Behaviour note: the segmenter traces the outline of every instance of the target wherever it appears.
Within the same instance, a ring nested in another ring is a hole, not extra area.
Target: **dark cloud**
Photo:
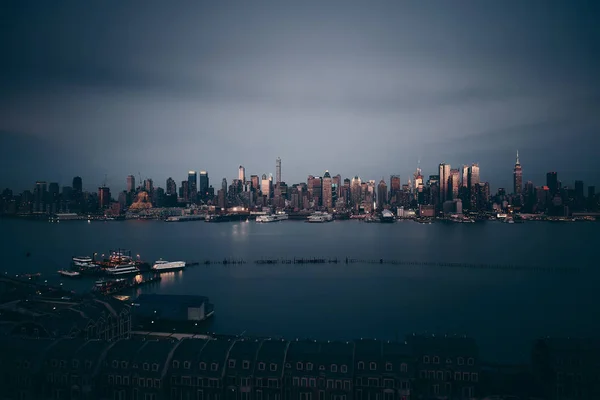
[[[134,2],[6,2],[0,14],[0,130],[18,133],[2,134],[3,166],[0,182],[23,181],[21,187],[29,187],[33,179],[59,180],[58,175],[89,175],[87,182],[100,182],[106,173],[115,184],[124,185],[125,175],[139,171],[161,183],[170,175],[180,182],[188,169],[207,169],[214,180],[234,176],[240,162],[251,173],[273,172],[275,157],[282,156],[285,180],[295,182],[328,169],[346,176],[358,174],[369,180],[399,172],[408,177],[420,157],[426,173],[433,173],[441,160],[457,164],[480,161],[484,179],[489,179],[494,187],[509,185],[515,149],[521,149],[525,179],[542,177],[546,169],[558,169],[567,181],[582,177],[593,184],[600,163],[590,150],[597,143],[600,99],[600,49],[599,6],[594,2],[455,1],[451,6],[435,1],[403,2],[258,2],[180,2],[176,5],[158,1]],[[68,165],[44,153],[50,142],[53,154],[78,154]],[[25,147],[39,154],[27,159],[27,173],[16,167],[26,156]]]

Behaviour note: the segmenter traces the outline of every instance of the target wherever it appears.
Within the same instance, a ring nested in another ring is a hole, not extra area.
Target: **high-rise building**
[[[261,187],[260,188],[259,176],[257,175],[251,175],[250,179],[252,191],[256,192],[260,191]]]
[[[448,187],[448,183],[450,178],[450,174],[451,166],[445,163],[441,163],[439,166],[439,188],[440,204],[442,204],[449,198]]]
[[[468,186],[469,166],[467,165],[463,165],[462,168],[461,186],[465,188],[469,187]]]
[[[262,196],[266,196],[268,199],[270,196],[270,189],[269,182],[267,178],[266,174],[263,174],[261,178],[260,187],[261,194]]]
[[[585,206],[584,185],[583,181],[579,180],[575,181],[574,195],[575,205],[578,210],[583,209]]]
[[[190,183],[186,180],[181,182],[180,193],[180,197],[186,202],[190,201],[189,200],[189,192],[188,183]]]
[[[516,162],[514,167],[513,178],[513,193],[518,196],[522,194],[522,170],[519,159],[519,154],[517,149],[517,151]]]
[[[153,191],[154,191],[153,180],[149,178],[144,181],[144,187],[146,191],[150,195],[152,195]]]
[[[34,190],[34,212],[44,212],[46,207],[47,191],[47,183],[43,181],[37,181]]]
[[[100,209],[104,209],[109,207],[111,199],[110,190],[108,187],[104,186],[98,188],[98,204]]]
[[[401,189],[401,180],[399,175],[391,175],[390,178],[390,199],[394,204],[398,202],[399,200],[399,196]]]
[[[135,182],[135,177],[132,175],[128,175],[127,178],[127,192],[130,193],[136,190]]]
[[[166,182],[166,194],[169,195],[177,195],[177,193],[176,182],[170,177],[169,177]]]
[[[333,208],[333,202],[332,183],[332,179],[329,172],[326,169],[322,182],[322,204],[325,208],[329,209]]]
[[[382,178],[377,187],[376,201],[378,209],[382,209],[387,203],[387,199],[388,195],[387,190],[387,186],[383,178]]]
[[[72,187],[73,187],[73,191],[77,193],[81,193],[83,192],[82,187],[82,178],[78,176],[77,176],[73,178]]]
[[[241,165],[239,166],[238,175],[238,180],[242,182],[245,182],[245,168]]]
[[[469,187],[474,186],[480,183],[480,169],[477,163],[473,163],[469,168]]]
[[[197,184],[197,175],[195,171],[190,170],[188,173],[188,200],[193,203],[196,202],[198,189]]]
[[[546,178],[546,185],[548,188],[549,193],[552,198],[558,191],[558,182],[557,173],[555,172],[548,172]]]
[[[222,189],[226,197],[227,193],[227,182],[226,178],[223,178],[222,180],[221,191]]]
[[[276,160],[276,184],[280,183],[282,181],[281,170],[281,159],[279,156]]]
[[[312,198],[314,202],[315,207],[319,207],[324,205],[323,202],[323,191],[322,193],[323,185],[323,181],[321,177],[313,177],[312,182]]]
[[[449,192],[449,196],[451,196],[450,200],[454,200],[459,198],[460,176],[460,171],[457,169],[451,169],[450,171],[449,184],[448,190]]]
[[[199,182],[199,191],[200,197],[203,201],[204,200],[208,199],[209,195],[209,177],[207,171],[200,171]]]

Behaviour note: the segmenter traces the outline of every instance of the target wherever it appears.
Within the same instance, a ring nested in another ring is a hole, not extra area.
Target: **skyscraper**
[[[176,182],[170,177],[169,177],[166,182],[166,194],[169,195],[177,195]]]
[[[333,202],[332,183],[332,179],[329,172],[326,169],[322,182],[322,203],[325,208],[330,209],[333,207]]]
[[[469,170],[469,166],[465,165],[463,165],[462,168],[462,182],[461,180],[462,187],[467,188],[468,188]]]
[[[469,168],[469,186],[474,186],[480,183],[480,169],[477,163],[473,163]]]
[[[223,178],[222,181],[221,190],[223,190],[224,194],[227,195],[227,182],[226,178]]]
[[[98,203],[100,208],[102,209],[107,208],[110,204],[111,199],[110,190],[108,187],[104,186],[98,188]]]
[[[195,171],[190,170],[188,173],[188,200],[193,203],[196,202],[197,196],[197,175]]]
[[[382,178],[377,187],[376,201],[378,209],[382,209],[387,202],[388,193],[387,192],[387,186],[384,180]]]
[[[144,181],[144,185],[146,192],[150,195],[154,192],[153,180],[149,178]]]
[[[279,156],[276,160],[276,184],[281,182],[281,159]]]
[[[449,184],[449,195],[452,197],[449,199],[453,200],[458,199],[459,195],[460,177],[460,171],[457,169],[451,169],[450,171]]]
[[[548,172],[546,177],[547,181],[546,186],[548,187],[550,196],[553,197],[558,191],[558,184],[557,173],[555,172]]]
[[[73,178],[73,184],[72,182],[73,191],[77,193],[82,193],[82,178],[78,176],[77,176]]]
[[[448,199],[448,183],[450,178],[450,174],[451,166],[445,163],[441,163],[439,166],[439,188],[440,204],[441,204]]]
[[[251,185],[253,191],[256,192],[260,191],[260,184],[258,175],[251,175],[250,179]]]
[[[208,197],[209,187],[209,178],[207,172],[208,171],[200,171],[199,184],[199,190],[200,198],[205,201]]]
[[[133,175],[129,175],[128,177],[127,175],[127,192],[130,193],[134,191],[135,191],[135,178]]]
[[[245,182],[245,168],[241,165],[239,166],[238,175],[238,180],[242,182]]]
[[[519,154],[517,149],[516,163],[515,164],[513,175],[513,193],[518,196],[521,195],[522,191],[522,170],[519,159]]]
[[[34,190],[34,211],[39,212],[44,212],[46,203],[47,193],[47,183],[43,181],[37,181]]]

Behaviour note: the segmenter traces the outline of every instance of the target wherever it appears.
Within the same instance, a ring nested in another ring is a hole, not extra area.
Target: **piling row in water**
[[[259,265],[301,264],[384,264],[402,266],[431,267],[462,268],[478,269],[497,270],[528,271],[541,272],[579,272],[581,268],[568,266],[562,267],[537,266],[527,265],[505,264],[469,263],[435,262],[386,259],[359,259],[346,257],[345,259],[333,258],[321,258],[317,257],[309,258],[295,258],[290,259],[286,258],[266,258],[254,260],[253,263]],[[186,265],[233,265],[246,264],[246,260],[227,258],[222,260],[207,260],[203,262],[191,262]]]

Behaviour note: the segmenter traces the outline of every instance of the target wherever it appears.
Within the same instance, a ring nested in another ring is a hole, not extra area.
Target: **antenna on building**
[[[103,187],[106,187],[107,185],[107,174],[105,174],[105,177],[103,183]]]

